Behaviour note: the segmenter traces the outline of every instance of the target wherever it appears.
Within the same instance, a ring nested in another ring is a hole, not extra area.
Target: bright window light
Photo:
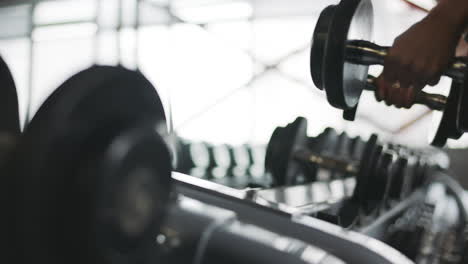
[[[96,32],[97,28],[95,24],[91,23],[82,23],[78,24],[58,26],[53,26],[41,28],[37,28],[33,33],[33,37],[34,41],[48,41],[64,39],[68,39],[88,37],[92,36]]]
[[[42,24],[61,23],[69,21],[91,21],[94,17],[96,12],[95,7],[96,6],[95,1],[83,0],[77,1],[47,1],[41,2],[36,6],[34,14],[34,19],[36,24]]]
[[[231,2],[227,3],[217,4],[198,6],[188,7],[174,7],[174,13],[179,16],[184,20],[189,21],[195,23],[201,23],[220,20],[245,19],[249,18],[252,15],[253,11],[251,4],[244,2]]]

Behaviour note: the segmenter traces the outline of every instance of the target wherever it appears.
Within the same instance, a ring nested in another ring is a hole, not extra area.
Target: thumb
[[[385,98],[386,91],[386,87],[383,75],[383,73],[376,78],[375,82],[374,82],[376,86],[375,95],[376,100],[380,102]]]

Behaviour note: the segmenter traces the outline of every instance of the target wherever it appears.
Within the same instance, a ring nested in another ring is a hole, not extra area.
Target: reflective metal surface
[[[344,61],[343,72],[343,83],[342,88],[344,92],[344,96],[347,104],[353,106],[357,104],[362,91],[364,90],[368,72],[368,66],[355,64]],[[362,0],[359,4],[349,26],[349,30],[347,35],[347,39],[359,39],[370,40],[372,39],[373,21],[373,7],[371,1],[367,0]]]
[[[283,204],[292,207],[296,207],[296,208],[334,202],[346,198],[351,192],[352,194],[355,184],[355,178],[351,178],[347,179],[342,179],[333,181],[329,183],[327,182],[317,182],[301,185],[260,190],[255,195],[273,203]]]
[[[372,238],[302,214],[293,208],[284,205],[279,209],[275,209],[270,206],[261,205],[250,200],[245,200],[246,192],[234,190],[230,188],[225,188],[209,182],[189,176],[177,173],[173,173],[172,177],[175,182],[177,192],[182,195],[195,199],[201,202],[220,207],[236,212],[238,218],[250,224],[257,224],[268,230],[274,231],[285,236],[302,241],[322,249],[326,249],[340,259],[345,259],[350,263],[397,263],[402,264],[409,263],[413,263],[401,253],[381,242]]]

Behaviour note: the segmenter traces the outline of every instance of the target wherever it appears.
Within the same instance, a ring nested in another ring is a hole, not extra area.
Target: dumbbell
[[[310,142],[313,138],[308,138],[309,149],[313,150],[313,152],[322,155],[334,155],[339,141],[339,136],[336,130],[332,128],[328,127],[324,131],[315,138],[314,137],[315,144],[311,145]],[[306,177],[308,181],[325,180],[329,180],[335,176],[333,172],[329,171],[325,173],[316,166],[308,165],[304,167],[305,175],[312,175],[312,177]],[[291,125],[295,123],[301,122],[305,123],[302,129],[306,129],[307,125],[307,121],[299,116]],[[290,125],[286,127],[287,130]]]
[[[225,144],[219,144],[217,145],[213,145],[210,149],[212,152],[212,154],[215,164],[214,168],[213,168],[211,173],[215,179],[218,178],[216,179],[226,178],[229,174],[230,176],[230,169],[232,166],[232,159],[230,153],[229,147]]]
[[[359,152],[361,148],[365,144],[358,138],[350,138],[345,131],[339,134],[332,128],[327,127],[321,134],[320,133],[317,137],[308,139],[309,141],[308,145],[310,150],[315,153],[319,155],[330,156],[336,157],[340,159],[354,159],[353,155],[361,156],[359,154],[352,152]],[[342,173],[338,171],[329,171],[331,172],[329,176],[330,179],[342,179],[348,175]],[[312,173],[317,174],[317,178],[321,178],[321,170],[318,169],[317,166],[307,166],[310,167],[307,173]],[[312,141],[316,142],[313,144],[309,143]]]
[[[254,184],[264,184],[268,185],[270,184],[265,176],[264,160],[266,153],[266,146],[262,145],[249,145],[248,150],[250,157],[251,166],[249,168],[249,174]]]
[[[368,66],[376,64],[382,65],[389,47],[381,47],[365,40],[371,39],[373,13],[371,0],[342,0],[339,4],[329,6],[322,11],[314,31],[310,62],[311,75],[315,85],[320,89],[325,90],[328,101],[332,106],[344,110],[343,117],[348,120],[354,120],[355,115],[360,97],[363,90],[375,90],[374,78],[368,75]],[[453,78],[451,91],[448,97],[422,92],[417,95],[416,102],[424,105],[434,110],[442,111],[441,120],[436,124],[435,131],[431,134],[430,143],[436,146],[443,146],[447,138],[458,139],[463,134],[463,121],[459,114],[461,96],[461,92],[467,69],[465,60],[457,57],[443,75]],[[462,124],[461,127],[457,126],[457,122]]]
[[[244,182],[248,180],[248,170],[251,165],[251,159],[248,148],[246,145],[232,145],[228,147],[230,152],[232,162],[231,175],[236,178],[244,178]]]
[[[197,177],[204,178],[208,178],[210,168],[214,166],[214,161],[210,155],[209,145],[204,142],[190,142],[189,145],[191,159],[194,165],[194,166],[190,171],[190,175]]]
[[[1,220],[2,238],[9,242],[4,255],[14,263],[151,263],[150,256],[154,250],[154,238],[157,234],[169,200],[171,174],[171,161],[168,148],[163,140],[166,132],[164,108],[154,86],[140,73],[117,67],[94,66],[71,77],[49,96],[19,138],[15,147],[6,160],[1,174],[6,176],[1,184],[2,208],[4,215]]]
[[[175,148],[177,155],[177,163],[175,167],[175,171],[186,174],[190,174],[191,168],[192,170],[195,166],[192,156],[191,146],[190,142],[182,138],[178,137],[177,137],[175,141]]]
[[[213,157],[215,161],[216,166],[212,169],[213,181],[220,184],[234,188],[245,188],[249,183],[249,179],[246,168],[248,167],[249,159],[249,154],[245,145],[238,146],[234,146],[225,144],[218,144],[212,146]],[[242,165],[247,162],[247,165]]]
[[[347,174],[358,175],[357,177],[361,183],[358,183],[356,187],[360,191],[355,191],[357,197],[361,191],[370,179],[373,164],[381,151],[380,145],[377,144],[377,136],[372,136],[367,142],[361,157],[364,161],[361,167],[356,163],[316,154],[310,151],[307,147],[307,137],[306,133],[307,127],[307,121],[302,118],[297,118],[294,122],[283,128],[279,127],[273,133],[267,146],[265,164],[266,170],[273,176],[275,185],[292,185],[297,184],[297,178],[300,173],[301,167],[310,165],[311,166],[335,170],[340,171]],[[305,177],[315,177],[306,174]]]
[[[259,157],[263,162],[264,156],[261,150],[260,146],[256,146],[255,150],[250,146],[246,144],[235,146],[224,144],[211,144],[204,142],[189,141],[178,138],[177,143],[178,163],[176,167],[176,171],[198,177],[202,177],[233,187],[247,186],[252,179],[250,177],[259,178],[255,180],[265,181],[263,165],[259,168],[252,168],[254,163],[258,163]]]
[[[356,185],[351,200],[363,208],[365,213],[370,213],[390,200],[398,200],[404,198],[405,184],[415,184],[416,172],[414,168],[414,164],[402,166],[398,161],[398,154],[385,144],[379,144],[377,136],[373,134],[365,144],[359,160],[348,159],[348,160],[316,154],[307,148],[306,132],[304,121],[299,119],[286,127],[275,130],[268,144],[265,162],[266,170],[275,178],[275,185],[296,184],[295,179],[300,173],[301,167],[309,165],[342,172],[356,177]],[[419,157],[413,157],[417,161]],[[413,191],[413,187],[407,191]]]
[[[320,134],[316,137],[306,137],[307,125],[307,120],[302,117],[298,117],[295,121],[284,127],[278,127],[274,131],[267,148],[265,163],[265,167],[272,177],[275,185],[290,185],[299,184],[303,182],[312,182],[318,180],[328,180],[332,179],[334,174],[338,178],[340,170],[322,170],[320,166],[312,163],[308,164],[303,164],[296,166],[295,162],[291,163],[279,162],[276,160],[285,156],[276,156],[281,152],[275,149],[286,149],[286,146],[291,146],[295,145],[303,149],[307,149],[319,156],[337,157],[342,159],[359,160],[365,144],[359,137],[351,139],[344,133],[339,134],[332,128],[327,128]],[[273,140],[281,137],[284,141]],[[297,138],[299,134],[301,137]]]
[[[190,141],[183,139],[179,139],[177,144],[178,160],[176,171],[197,177],[210,179],[215,178],[221,178],[227,175],[227,171],[231,165],[231,159],[229,155],[228,147],[223,145],[213,145],[206,142],[198,141]]]

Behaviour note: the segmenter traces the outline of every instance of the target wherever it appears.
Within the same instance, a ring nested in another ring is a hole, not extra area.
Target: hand
[[[399,108],[410,108],[414,103],[417,95],[427,84],[434,85],[438,83],[443,72],[448,66],[455,53],[456,46],[459,39],[458,27],[450,23],[450,19],[445,19],[441,16],[430,16],[430,15],[414,25],[396,39],[393,45],[389,50],[385,59],[383,72],[376,81],[378,87],[376,96],[379,101],[383,100],[389,105],[394,105]]]

